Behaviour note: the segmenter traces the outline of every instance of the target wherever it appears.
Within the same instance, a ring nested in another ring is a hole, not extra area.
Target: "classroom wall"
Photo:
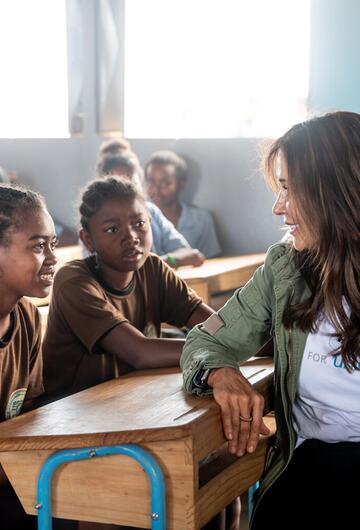
[[[281,237],[280,220],[271,215],[272,195],[265,185],[258,169],[260,160],[258,152],[259,140],[250,139],[202,140],[144,140],[132,140],[133,147],[143,162],[155,149],[170,148],[185,156],[189,163],[192,177],[190,190],[196,203],[211,210],[214,215],[225,254],[232,255],[242,253],[262,251]],[[96,150],[102,139],[95,134],[94,81],[96,74],[94,63],[95,40],[92,31],[94,24],[94,9],[87,9],[85,24],[85,48],[88,52],[84,60],[84,72],[87,80],[84,95],[85,132],[82,136],[64,140],[0,140],[0,164],[19,173],[20,178],[42,192],[45,196],[50,210],[56,218],[73,227],[76,223],[73,204],[79,190],[94,173]],[[310,108],[319,111],[341,108],[360,112],[360,34],[357,27],[360,13],[360,3],[356,0],[314,0],[312,7],[311,61],[310,76]],[[87,6],[94,6],[94,2],[89,0]]]
[[[312,0],[312,26],[310,64],[310,79],[309,102],[310,109],[314,112],[323,112],[340,109],[360,112],[360,33],[359,29],[360,15],[360,0]]]

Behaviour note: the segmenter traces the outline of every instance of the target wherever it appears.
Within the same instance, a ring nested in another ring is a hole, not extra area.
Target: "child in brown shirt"
[[[54,253],[56,242],[54,225],[41,196],[34,192],[6,184],[0,184],[0,421],[11,418],[32,407],[32,400],[43,393],[42,368],[42,359],[40,350],[41,332],[40,315],[35,307],[22,296],[44,297],[48,295],[53,279],[56,260]],[[0,466],[0,528],[25,529],[36,529],[36,518],[26,515]]]
[[[45,389],[52,398],[62,397],[136,369],[178,366],[183,343],[183,339],[170,339],[160,338],[160,326],[163,321],[179,327],[185,326],[190,327],[205,320],[212,312],[161,258],[150,253],[152,238],[149,215],[143,195],[139,188],[127,179],[113,176],[91,182],[83,194],[80,210],[82,228],[80,232],[81,239],[91,254],[90,258],[71,262],[62,268],[56,275],[43,348]]]

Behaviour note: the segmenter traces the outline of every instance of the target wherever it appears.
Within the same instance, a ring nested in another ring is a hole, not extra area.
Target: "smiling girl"
[[[53,280],[55,261],[54,250],[57,240],[55,234],[54,225],[41,196],[34,192],[1,183],[0,188],[0,421],[9,419],[32,407],[33,400],[43,393],[42,360],[40,349],[41,335],[41,325],[38,310],[23,296],[42,297],[48,296]],[[0,467],[0,520],[3,528],[35,528],[36,519],[26,515]]]
[[[0,343],[1,358],[0,415],[1,421],[17,415],[24,407],[29,407],[29,401],[42,392],[42,363],[39,351],[40,345],[40,318],[36,308],[22,296],[43,297],[48,296],[53,279],[56,260],[54,252],[57,240],[55,234],[54,225],[42,199],[36,192],[2,184],[0,188]]]
[[[109,177],[91,182],[83,194],[80,207],[81,225],[80,238],[91,254],[89,258],[73,261],[61,269],[56,275],[44,344],[44,372],[46,392],[55,398],[75,392],[126,373],[131,370],[172,366],[178,366],[184,339],[160,339],[160,326],[164,321],[179,327],[190,327],[206,319],[212,312],[160,257],[150,253],[152,242],[149,213],[144,199],[138,187],[125,178]]]

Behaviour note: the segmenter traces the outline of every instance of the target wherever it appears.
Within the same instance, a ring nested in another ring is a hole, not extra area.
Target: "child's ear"
[[[86,229],[82,228],[79,233],[80,239],[84,245],[90,253],[91,254],[93,254],[95,250],[92,243],[91,237],[89,233]]]

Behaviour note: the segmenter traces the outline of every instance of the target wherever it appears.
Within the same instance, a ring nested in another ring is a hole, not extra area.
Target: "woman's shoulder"
[[[296,268],[294,259],[295,253],[293,246],[290,242],[279,242],[270,246],[267,252],[265,260],[264,267],[268,269],[271,269],[275,276],[281,274],[279,275],[284,275],[284,273],[294,273]]]
[[[292,247],[290,243],[284,242],[279,242],[274,244],[269,247],[267,252],[266,259],[270,261],[272,263],[274,263],[279,259],[284,256],[290,256],[292,252]]]

